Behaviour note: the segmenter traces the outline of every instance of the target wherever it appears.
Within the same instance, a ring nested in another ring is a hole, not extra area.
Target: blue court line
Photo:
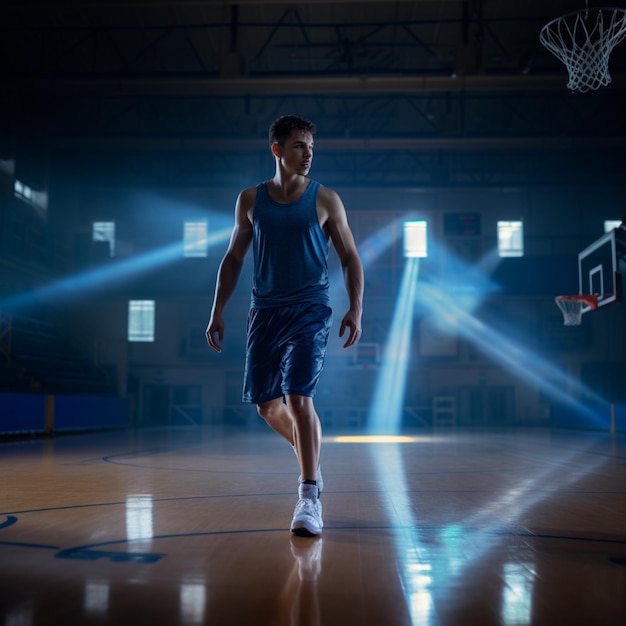
[[[278,492],[238,494],[220,494],[176,497],[152,498],[150,502],[155,503],[237,498],[266,497],[290,497],[294,494],[290,492]],[[127,500],[108,502],[83,504],[0,512],[0,516],[12,516],[21,514],[38,513],[77,509],[116,506],[126,506]],[[429,489],[420,488],[407,490],[408,494],[424,495],[441,494],[471,494],[492,493],[494,489]],[[551,488],[536,487],[535,492],[548,492],[552,494],[585,495],[626,495],[626,490],[613,490],[607,491],[570,489],[566,490],[555,490]],[[377,494],[383,493],[380,489],[357,490],[352,489],[348,490],[324,490],[325,495],[339,495],[348,494],[352,495]],[[0,529],[10,525],[5,522],[0,525]]]
[[[144,451],[128,452],[101,457],[102,461],[108,463],[131,468],[156,470],[161,471],[207,473],[218,473],[226,475],[246,475],[250,473],[249,470],[234,470],[212,469],[167,467],[143,464],[127,463],[116,460],[117,457],[126,457],[135,458],[148,455],[154,453],[177,451],[174,449],[162,448],[160,449],[149,449]],[[407,475],[416,475],[461,474],[498,473],[511,472],[518,471],[519,468],[492,468],[488,469],[471,469],[465,470],[461,469],[424,472],[419,471],[410,473]],[[283,471],[278,471],[272,472],[257,472],[257,474],[265,476],[286,474],[289,472]],[[521,452],[515,454],[520,458],[525,458]],[[548,463],[553,464],[558,464],[558,461],[549,460]],[[532,456],[528,460],[536,460]],[[350,475],[345,473],[341,475]]]
[[[468,535],[479,533],[489,535],[515,537],[531,539],[546,539],[558,541],[568,541],[598,543],[614,545],[626,545],[626,538],[587,537],[552,534],[544,532],[540,533],[534,533],[530,531],[483,531],[479,529],[466,531]],[[233,535],[242,535],[274,533],[278,532],[283,533],[288,533],[287,528],[271,528],[269,529],[252,529],[226,530],[186,533],[176,533],[150,536],[150,541],[187,538]],[[420,533],[439,532],[445,530],[446,526],[426,526],[422,527],[381,525],[364,526],[360,525],[354,526],[331,526],[324,527],[324,535],[329,531],[387,531],[394,533],[400,530],[406,530]],[[77,546],[70,549],[74,551],[85,550],[91,550],[114,545],[133,544],[142,539],[121,539]]]
[[[184,472],[209,473],[218,473],[226,475],[250,475],[250,470],[229,470],[217,469],[185,468],[169,467],[141,464],[128,463],[111,460],[115,457],[102,457],[102,461],[113,464],[131,468],[156,470],[161,471]],[[495,472],[499,473],[516,471],[520,468],[495,468],[493,469],[470,469],[466,470],[460,469],[423,472],[419,471],[410,473],[407,475],[429,475],[448,474],[489,473]],[[289,474],[288,471],[267,471],[263,472],[255,472],[255,475],[276,475]],[[339,475],[351,475],[354,473],[344,473]],[[373,475],[376,472],[372,471]]]
[[[7,518],[5,522],[0,523],[0,529],[8,527],[16,523],[17,522],[17,518],[13,516],[7,514]]]
[[[532,539],[546,539],[551,540],[626,545],[626,538],[591,537],[587,536],[553,534],[545,532],[537,533],[530,531],[513,531],[470,529],[466,529],[466,534],[470,535],[478,533],[487,535],[504,536]],[[421,533],[440,532],[448,526],[423,526],[363,525],[339,526],[325,525],[324,534],[328,531],[384,531],[395,532],[401,530],[407,530]],[[272,528],[268,529],[252,529],[226,530],[186,533],[176,533],[152,536],[146,539],[152,541],[159,540],[208,536],[239,535],[245,534],[286,532],[286,528]],[[78,546],[71,548],[71,550],[85,550],[114,545],[134,543],[142,539],[121,539]],[[59,546],[21,542],[0,541],[0,545],[7,545],[24,546],[51,549],[60,549]]]
[[[120,462],[117,458],[136,458],[153,454],[159,454],[165,452],[175,452],[179,448],[171,447],[160,447],[143,450],[116,454],[100,457],[103,462],[134,468],[188,473],[219,473],[227,475],[242,475],[249,474],[249,471],[230,471],[211,469],[166,467],[151,465]],[[562,444],[547,443],[540,441],[532,441],[531,444],[554,450],[564,450],[570,452],[575,451],[581,454],[604,457],[614,460],[626,460],[626,456],[616,455],[609,452],[600,452],[587,449],[580,449]],[[518,471],[514,469],[508,468],[503,470],[496,469],[474,470],[465,471],[461,470],[421,473],[417,472],[409,475],[450,474],[461,473],[465,474],[472,473],[485,473]],[[537,460],[532,456],[525,456],[531,453],[522,450],[518,451],[511,449],[511,454],[519,458],[527,460]],[[556,460],[548,460],[540,456],[545,464],[568,466],[568,463]],[[286,472],[258,472],[263,475],[279,475]],[[608,435],[596,435],[594,432],[594,436],[599,436],[606,442]],[[495,444],[486,444],[487,447],[495,448]]]
[[[220,494],[197,496],[191,496],[164,498],[158,498],[150,499],[152,503],[175,501],[196,500],[203,500],[233,498],[293,496],[293,492],[281,492],[279,493],[261,493],[239,494]],[[56,507],[51,507],[5,512],[0,512],[0,516],[5,515],[13,515],[31,513],[36,513],[56,511],[113,506],[126,506],[127,502],[125,499],[121,501],[73,505],[68,505]]]
[[[615,545],[626,545],[626,538],[594,537],[571,535],[552,534],[547,532],[535,533],[531,531],[510,531],[496,530],[466,529],[466,535],[479,534],[541,540],[566,541],[596,543]],[[325,536],[331,531],[335,532],[386,531],[392,533],[403,530],[424,534],[444,531],[448,526],[429,526],[373,525],[333,526],[325,526],[324,532]],[[270,528],[268,529],[254,529],[224,530],[188,533],[175,533],[160,535],[155,535],[148,538],[151,542],[159,540],[235,535],[244,535],[274,533],[287,533],[287,528]],[[141,541],[141,537],[137,539],[120,539],[72,547],[62,550],[66,552],[70,551],[93,550],[109,546],[131,544]],[[60,547],[43,544],[33,544],[22,542],[14,542],[0,541],[0,545],[24,546],[56,550]]]
[[[563,541],[588,542],[595,543],[600,543],[626,545],[626,538],[618,539],[599,537],[587,537],[551,534],[545,533],[533,533],[529,531],[521,532],[512,531],[508,532],[502,531],[493,531],[493,534],[504,536],[510,536],[534,539],[543,539]]]
[[[139,540],[120,539],[62,549],[58,546],[20,542],[12,542],[0,541],[0,545],[50,550],[57,550],[53,558],[72,560],[90,560],[108,559],[113,562],[126,563],[155,563],[168,555],[164,553],[119,552],[104,550],[100,548],[134,543]],[[586,537],[551,534],[546,532],[536,533],[528,531],[483,531],[479,529],[466,531],[469,536],[476,533],[506,537],[515,537],[533,540],[569,541],[613,545],[626,545],[626,539],[599,537]],[[150,541],[174,539],[185,539],[197,537],[213,537],[235,535],[245,535],[287,532],[285,528],[273,528],[271,529],[248,529],[166,534],[149,537]],[[387,531],[393,534],[403,530],[425,534],[432,532],[440,532],[447,527],[429,526],[424,527],[379,525],[359,526],[327,526],[325,533],[327,537],[329,531],[346,532]],[[606,556],[611,563],[621,566],[626,565],[626,556]]]
[[[41,549],[52,550],[59,550],[60,548],[59,546],[55,546],[43,544],[37,544],[24,542],[20,542],[0,541],[0,545],[11,546],[24,547]]]

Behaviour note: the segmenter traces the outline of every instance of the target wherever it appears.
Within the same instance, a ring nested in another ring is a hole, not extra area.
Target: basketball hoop
[[[582,314],[587,310],[596,310],[598,306],[598,295],[582,294],[576,295],[560,295],[555,298],[555,302],[563,314],[564,326],[579,326],[582,322]]]
[[[569,77],[568,88],[573,92],[582,93],[608,85],[611,81],[609,70],[609,57],[612,49],[626,37],[626,8],[588,8],[588,1],[586,9],[567,14],[553,20],[543,27],[539,37],[542,44],[566,65]]]

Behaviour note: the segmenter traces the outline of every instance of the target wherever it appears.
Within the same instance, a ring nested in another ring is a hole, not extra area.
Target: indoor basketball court
[[[623,434],[536,431],[470,432],[446,428],[386,442],[328,436],[324,441],[322,464],[326,484],[322,498],[325,526],[322,536],[307,540],[288,533],[298,469],[290,447],[267,433],[218,432],[183,428],[161,431],[81,435],[3,444],[0,468],[4,477],[0,526],[2,613],[4,624],[186,624],[288,625],[533,624],[621,624],[626,611],[623,592],[626,582],[626,442]]]
[[[626,270],[623,152],[626,141],[626,9],[583,0],[337,0],[333,2],[230,0],[54,0],[49,3],[15,0],[3,13],[0,132],[0,626],[623,626],[626,622],[626,341],[624,293]],[[233,208],[239,193],[271,175],[268,126],[283,114],[301,115],[317,125],[312,177],[340,194],[366,275],[361,341],[346,350],[338,333],[348,302],[341,258],[331,249],[327,267],[334,320],[314,404],[322,427],[323,532],[306,538],[290,531],[301,471],[293,451],[241,397],[253,261],[247,257],[227,308],[221,354],[207,347],[206,331],[221,261],[233,231]]]

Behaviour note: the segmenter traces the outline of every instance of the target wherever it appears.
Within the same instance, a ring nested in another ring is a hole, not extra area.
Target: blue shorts
[[[313,397],[321,373],[332,320],[332,310],[324,304],[304,303],[289,306],[257,309],[250,309],[247,324],[247,347],[242,400],[246,402],[258,404],[287,395],[299,395]]]

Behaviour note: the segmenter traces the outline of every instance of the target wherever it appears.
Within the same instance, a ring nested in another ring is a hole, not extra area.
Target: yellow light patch
[[[343,436],[335,437],[331,440],[337,443],[413,443],[418,441],[418,438],[414,437],[406,436],[382,435],[373,435],[369,436],[361,435],[359,436]]]

